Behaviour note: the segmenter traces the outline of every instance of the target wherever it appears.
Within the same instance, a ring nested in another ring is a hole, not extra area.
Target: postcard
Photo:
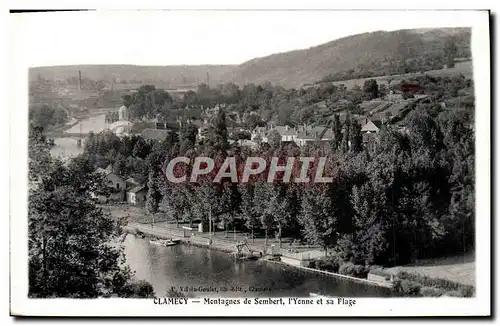
[[[69,12],[11,13],[11,180],[10,242],[11,316],[162,316],[166,317],[225,316],[337,317],[342,316],[487,316],[491,315],[490,108],[490,42],[489,11],[194,10],[145,11],[98,10]]]

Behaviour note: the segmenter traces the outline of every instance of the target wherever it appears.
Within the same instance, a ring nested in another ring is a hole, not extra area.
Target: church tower
[[[118,113],[119,117],[119,121],[128,121],[129,117],[128,114],[128,110],[126,106],[121,106],[119,109]]]

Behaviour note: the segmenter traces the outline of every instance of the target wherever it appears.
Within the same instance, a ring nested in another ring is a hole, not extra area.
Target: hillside
[[[254,59],[244,63],[234,70],[228,78],[238,83],[247,82],[261,83],[267,80],[284,86],[293,87],[315,82],[330,74],[342,72],[361,68],[370,69],[377,66],[386,66],[398,61],[429,56],[443,57],[445,44],[450,36],[455,36],[458,57],[470,57],[470,28],[458,28],[456,29],[404,30],[389,32],[380,31],[355,35],[343,38],[312,48],[271,55],[266,57]]]
[[[470,57],[470,42],[471,32],[470,28],[447,28],[443,29],[423,29],[391,31],[392,32],[380,31],[349,36],[307,49],[291,51],[253,59],[240,65],[196,66],[144,66],[122,65],[94,65],[47,67],[30,69],[30,80],[36,78],[39,74],[48,79],[74,77],[79,69],[86,78],[110,81],[117,77],[122,80],[152,83],[166,87],[192,86],[206,81],[208,72],[211,86],[222,82],[249,83],[261,83],[268,81],[286,87],[295,87],[316,82],[332,74],[337,75],[370,72],[376,75],[387,73],[397,73],[401,68],[401,62],[412,63],[414,67],[423,67],[421,60],[426,60],[436,67],[442,65],[447,42],[453,37],[456,48],[455,57]]]

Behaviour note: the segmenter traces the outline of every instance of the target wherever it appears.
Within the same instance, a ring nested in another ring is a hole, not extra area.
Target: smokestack
[[[207,87],[210,87],[209,80],[209,74],[207,71],[206,76],[206,81]]]
[[[78,74],[78,90],[82,91],[81,90],[81,72],[79,69]]]

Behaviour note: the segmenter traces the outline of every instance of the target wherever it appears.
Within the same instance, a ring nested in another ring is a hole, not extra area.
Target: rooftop
[[[141,136],[146,139],[161,141],[162,141],[170,134],[171,130],[163,129],[157,129],[147,128],[142,131]]]
[[[144,189],[145,189],[145,185],[138,185],[134,186],[127,190],[127,192],[136,193]]]

